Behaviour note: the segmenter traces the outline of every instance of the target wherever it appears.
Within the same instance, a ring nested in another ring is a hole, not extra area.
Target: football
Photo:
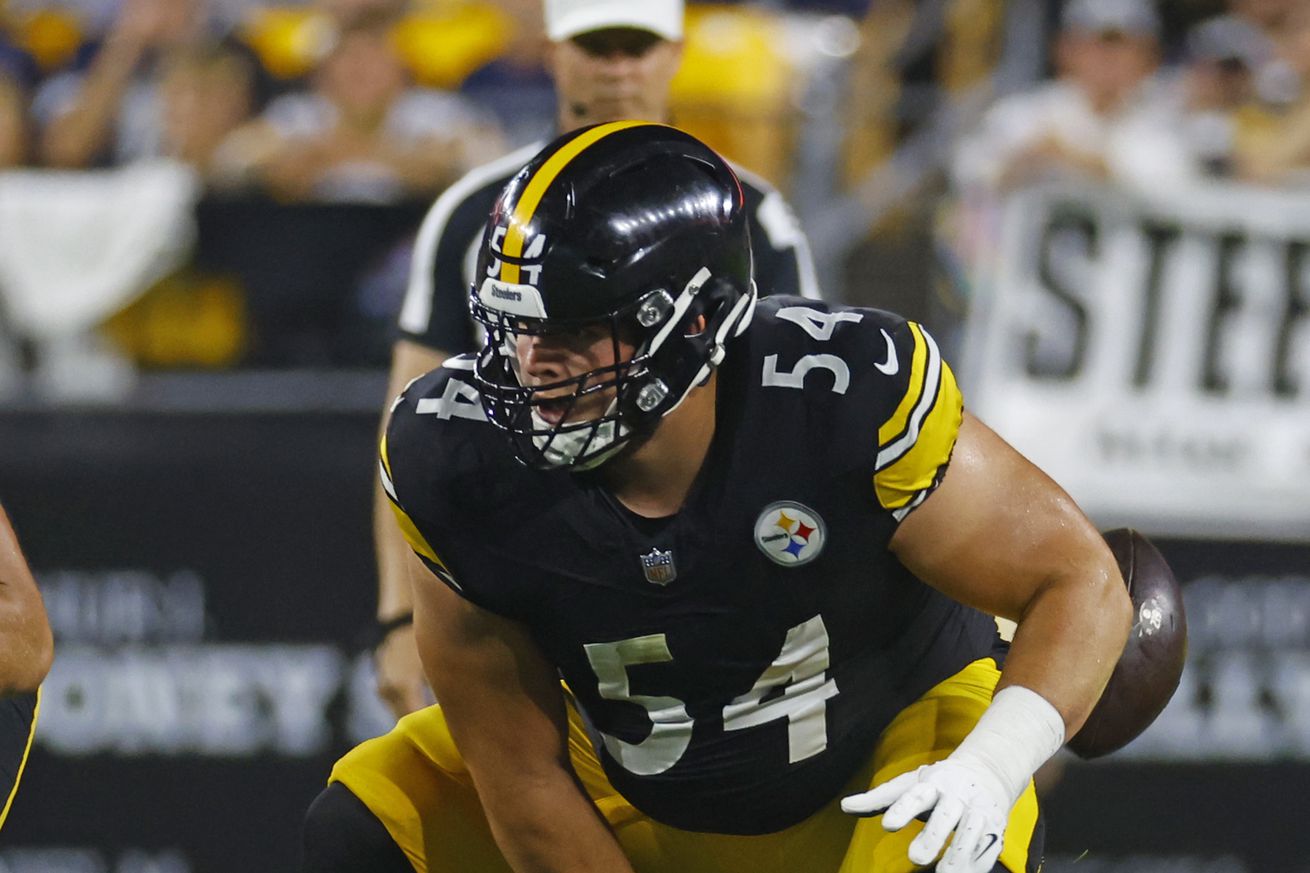
[[[1084,760],[1100,757],[1119,749],[1141,734],[1160,714],[1178,687],[1186,656],[1187,638],[1183,598],[1178,584],[1162,555],[1146,537],[1132,529],[1116,529],[1103,534],[1116,558],[1133,605],[1133,625],[1124,649],[1105,689],[1084,726],[1065,744]]]

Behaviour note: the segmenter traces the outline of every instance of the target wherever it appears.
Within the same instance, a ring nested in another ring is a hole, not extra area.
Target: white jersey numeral
[[[803,389],[806,374],[816,368],[830,370],[833,375],[832,391],[843,395],[849,387],[851,373],[848,365],[840,356],[829,354],[812,354],[801,357],[790,371],[779,371],[777,354],[766,356],[763,367],[762,384],[766,387],[779,387]],[[831,339],[837,326],[843,322],[858,323],[864,318],[863,313],[845,312],[828,312],[800,306],[779,309],[777,316],[798,326],[816,341],[825,342]]]
[[[795,763],[824,751],[827,747],[826,702],[839,693],[835,680],[825,677],[830,664],[828,632],[820,615],[788,630],[781,652],[748,691],[723,708],[722,716],[724,731],[741,730],[784,719],[788,722],[789,763]],[[601,732],[606,749],[628,771],[638,775],[653,775],[667,771],[679,761],[689,746],[694,725],[683,701],[673,697],[631,694],[627,668],[633,665],[672,662],[665,634],[655,634],[615,642],[588,644],[583,647],[598,681],[598,692],[606,700],[636,703],[645,709],[652,724],[650,735],[639,743],[631,743]]]
[[[816,367],[833,372],[832,392],[844,394],[849,386],[850,380],[850,369],[846,362],[838,356],[829,354],[814,354],[802,356],[790,372],[777,370],[778,354],[765,357],[762,375],[762,384],[766,387],[781,387],[803,389],[806,374]]]
[[[777,317],[791,322],[800,327],[815,340],[822,341],[830,340],[837,325],[843,322],[859,323],[864,317],[863,313],[845,312],[827,312],[807,307],[785,307],[778,310]]]
[[[829,661],[829,637],[821,616],[817,616],[791,629],[778,656],[759,678],[751,689],[723,709],[724,730],[740,730],[780,719],[788,720],[789,762],[796,763],[823,751],[827,748],[826,701],[839,693],[835,680],[826,677]],[[769,697],[777,689],[782,689],[781,695]]]
[[[635,703],[645,708],[652,723],[651,735],[639,743],[630,743],[607,734],[602,734],[605,745],[612,756],[628,771],[638,775],[652,775],[664,772],[676,764],[685,752],[690,742],[693,724],[683,702],[673,697],[631,694],[627,672],[629,666],[673,661],[664,634],[655,634],[609,643],[588,644],[583,647],[597,678],[599,694],[605,699]]]
[[[479,393],[470,385],[457,379],[450,379],[445,387],[441,398],[425,398],[418,401],[415,408],[416,414],[434,414],[444,421],[453,417],[481,421],[487,421]]]

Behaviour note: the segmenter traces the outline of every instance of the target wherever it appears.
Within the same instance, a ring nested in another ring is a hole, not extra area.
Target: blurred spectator
[[[160,155],[183,160],[209,178],[215,151],[228,135],[250,117],[255,97],[255,72],[249,55],[225,43],[206,42],[186,45],[173,50],[163,59],[158,72],[161,135],[159,149]]]
[[[547,69],[548,41],[541,39],[543,27],[540,0],[501,0],[502,9],[514,24],[508,30],[508,44],[493,58],[470,72],[459,85],[461,93],[494,113],[513,148],[548,138],[555,128],[556,118],[554,82]]]
[[[1301,0],[1230,0],[1229,5],[1231,13],[1236,17],[1250,23],[1270,37],[1274,37],[1283,32],[1297,7],[1305,5]]]
[[[1263,64],[1255,74],[1254,89],[1256,99],[1243,114],[1242,123],[1234,133],[1234,159],[1237,174],[1250,181],[1269,184],[1310,184],[1310,4],[1300,2],[1276,20],[1271,14],[1268,20],[1278,28],[1267,32],[1274,58]]]
[[[26,120],[26,97],[16,78],[9,75],[3,66],[0,66],[0,169],[22,164],[26,160],[28,131]]]
[[[62,168],[81,168],[125,163],[165,153],[158,67],[163,57],[172,50],[202,38],[207,21],[205,0],[125,0],[86,72],[67,72],[47,81],[36,93],[32,110],[40,126],[40,157],[46,165]]]
[[[504,150],[498,130],[461,98],[448,92],[413,87],[392,38],[390,18],[366,15],[342,26],[312,80],[312,89],[277,97],[256,121],[235,132],[222,147],[220,158],[225,174],[261,186],[281,200],[388,202],[433,195],[477,162]]]
[[[1263,32],[1248,20],[1230,15],[1213,18],[1198,25],[1188,33],[1185,43],[1184,71],[1181,94],[1186,140],[1201,171],[1209,176],[1228,177],[1236,172],[1236,149],[1239,131],[1251,123],[1256,95],[1256,76],[1272,55],[1272,44]]]
[[[36,7],[19,10],[0,1],[0,69],[4,69],[30,93],[41,78],[73,63],[83,42],[83,35],[76,17],[66,10]]]
[[[367,23],[371,20],[386,18],[394,18],[402,14],[408,4],[406,0],[317,0],[318,7],[328,14],[339,27],[348,28]]]
[[[1306,59],[1299,56],[1299,47],[1296,32],[1299,27],[1298,20],[1307,8],[1304,0],[1229,0],[1228,5],[1231,16],[1253,28],[1264,40],[1266,52],[1255,74],[1255,86],[1258,102],[1274,109],[1284,108],[1298,101],[1303,85]]]
[[[956,182],[964,189],[1000,191],[1049,179],[1074,178],[1110,182],[1141,190],[1182,183],[1194,174],[1163,89],[1155,74],[1159,60],[1159,17],[1149,0],[1071,0],[1065,9],[1054,53],[1059,80],[1001,100],[987,112],[980,127],[960,145],[953,168]]]
[[[381,17],[391,18],[394,43],[416,85],[451,90],[458,88],[470,72],[509,51],[510,43],[521,33],[537,34],[539,27],[517,27],[518,11],[528,0],[418,0],[409,4],[401,0],[315,0],[300,4],[255,4],[247,11],[240,28],[241,39],[258,55],[261,65],[273,78],[287,83],[311,75],[330,46],[338,28]]]

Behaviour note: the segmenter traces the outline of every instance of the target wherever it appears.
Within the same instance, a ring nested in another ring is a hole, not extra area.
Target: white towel
[[[174,161],[153,161],[105,171],[62,172],[27,170],[0,173],[0,291],[9,326],[15,334],[39,341],[65,337],[88,330],[129,303],[188,258],[195,239],[194,207],[201,193],[201,182],[191,167]]]

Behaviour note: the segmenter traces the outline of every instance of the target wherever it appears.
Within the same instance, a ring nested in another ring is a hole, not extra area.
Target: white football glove
[[[883,828],[897,832],[915,817],[926,818],[924,829],[909,845],[908,858],[918,866],[932,864],[954,831],[954,839],[935,869],[940,873],[990,873],[1001,852],[1010,811],[1027,786],[1034,771],[1061,747],[1064,737],[1064,722],[1058,711],[1038,693],[1013,684],[998,692],[975,726],[948,758],[896,777],[866,792],[843,798],[841,806],[844,812],[864,816],[883,815]]]
[[[931,811],[923,830],[910,844],[907,857],[916,865],[927,866],[940,854],[947,839],[954,832],[950,847],[936,868],[939,873],[991,873],[1003,846],[1004,833],[1013,801],[999,778],[977,763],[947,759],[901,775],[866,792],[845,798],[841,804],[843,811],[862,816],[883,815],[883,827],[888,831],[898,831],[911,820]]]

